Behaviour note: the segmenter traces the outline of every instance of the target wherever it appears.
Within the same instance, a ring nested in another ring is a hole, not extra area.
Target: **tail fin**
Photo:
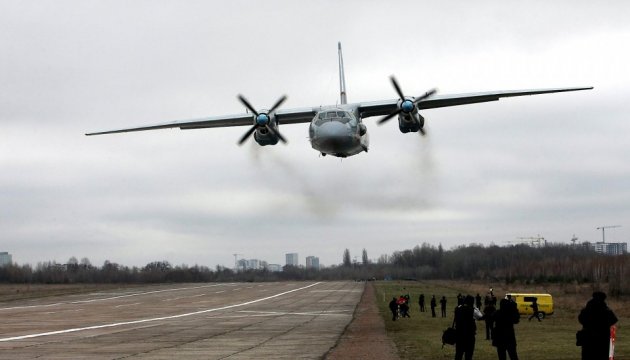
[[[338,42],[338,46],[339,66],[340,88],[340,100],[341,104],[347,104],[347,101],[345,85],[345,78],[343,62],[341,44],[342,43]]]

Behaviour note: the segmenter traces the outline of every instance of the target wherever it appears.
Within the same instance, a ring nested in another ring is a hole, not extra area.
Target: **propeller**
[[[394,76],[390,77],[392,83],[398,95],[401,100],[401,104],[399,108],[384,117],[377,122],[380,125],[384,123],[402,112],[408,114],[412,112],[417,104],[421,101],[433,95],[437,92],[437,89],[433,88],[421,96],[412,100],[405,97],[399,85]],[[424,136],[424,131],[421,127],[420,131]]]
[[[275,111],[287,98],[286,96],[283,96],[277,100],[275,104],[266,112],[262,112],[260,113],[250,104],[246,98],[239,94],[238,97],[239,101],[248,109],[255,114],[255,123],[241,138],[237,144],[242,145],[258,128],[263,127],[273,135],[286,144],[286,139],[276,130],[270,125],[271,117]]]

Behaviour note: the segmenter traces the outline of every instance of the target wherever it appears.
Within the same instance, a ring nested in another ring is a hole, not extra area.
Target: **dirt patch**
[[[367,283],[360,301],[355,311],[353,320],[349,325],[337,344],[324,358],[329,360],[344,359],[365,359],[396,360],[400,359],[397,353],[396,347],[392,340],[387,336],[384,322],[378,311],[376,300],[374,287],[372,283]]]

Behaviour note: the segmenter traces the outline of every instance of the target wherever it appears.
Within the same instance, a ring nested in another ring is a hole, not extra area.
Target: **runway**
[[[33,300],[0,305],[0,359],[29,359],[33,358],[54,359],[81,358],[117,359],[127,358],[178,359],[264,359],[268,358],[303,359],[320,359],[333,347],[349,322],[363,291],[364,284],[353,282],[281,282],[277,283],[220,283],[148,286],[122,290]]]

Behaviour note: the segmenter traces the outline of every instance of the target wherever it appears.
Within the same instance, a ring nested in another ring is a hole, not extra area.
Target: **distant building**
[[[0,252],[0,266],[12,265],[12,255],[7,252]]]
[[[598,242],[596,243],[590,243],[590,248],[596,252],[607,255],[619,255],[627,253],[627,243],[610,243]]]
[[[306,268],[308,269],[310,268],[319,270],[320,267],[319,262],[319,258],[314,256],[307,256],[306,259]]]
[[[296,268],[299,264],[298,255],[298,253],[287,253],[286,256],[286,265],[296,266]]]
[[[273,272],[281,272],[282,270],[282,266],[279,264],[268,264],[266,268],[268,271]]]
[[[257,270],[265,268],[263,263],[267,263],[266,262],[258,260],[259,259],[240,259],[237,263],[237,270],[241,271],[250,270]]]

